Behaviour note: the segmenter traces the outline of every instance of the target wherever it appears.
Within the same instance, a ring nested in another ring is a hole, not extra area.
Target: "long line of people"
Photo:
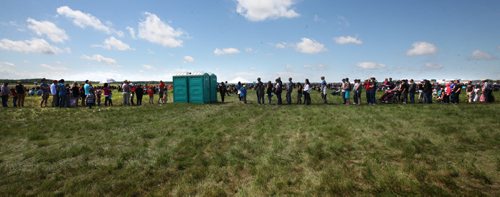
[[[303,85],[300,82],[294,83],[290,77],[285,85],[280,78],[276,79],[274,85],[270,80],[266,83],[262,82],[261,78],[257,78],[257,82],[249,86],[255,90],[258,104],[265,104],[264,96],[267,95],[267,103],[272,105],[272,99],[275,94],[276,98],[276,105],[282,105],[282,92],[286,91],[286,104],[292,104],[292,93],[295,88],[297,92],[296,104],[300,104],[311,105],[311,99],[310,95],[313,90],[317,90],[321,95],[322,103],[328,104],[328,91],[330,88],[332,95],[341,96],[344,105],[350,105],[352,96],[352,104],[357,105],[361,104],[363,88],[366,94],[366,103],[373,106],[377,103],[397,103],[408,104],[420,103],[431,104],[433,100],[439,103],[459,103],[461,92],[464,86],[467,94],[467,102],[472,103],[476,102],[487,103],[494,102],[493,88],[492,83],[487,80],[483,80],[477,84],[473,84],[470,80],[467,84],[463,84],[458,80],[451,81],[443,84],[433,83],[429,80],[422,80],[419,84],[412,79],[408,80],[406,79],[395,81],[392,78],[386,79],[381,84],[373,77],[362,82],[361,79],[355,79],[353,84],[348,78],[342,79],[342,83],[336,83],[328,84],[322,75],[320,84],[311,84],[307,78]],[[218,90],[221,96],[222,102],[224,102],[224,98],[231,90],[235,89],[241,102],[247,103],[247,85],[239,82],[234,86],[228,86],[227,82],[220,82]],[[377,100],[376,93],[382,91],[382,96]]]
[[[8,99],[12,96],[12,107],[24,107],[26,94],[34,96],[34,95],[41,96],[40,107],[47,107],[49,98],[52,97],[51,106],[63,108],[72,107],[78,107],[80,102],[82,106],[91,108],[94,106],[101,106],[102,97],[104,96],[104,106],[113,106],[113,90],[117,90],[123,94],[123,105],[129,106],[132,105],[142,105],[143,96],[146,95],[149,97],[149,104],[154,104],[154,98],[155,94],[159,94],[158,104],[163,104],[167,102],[168,87],[162,80],[158,85],[138,84],[135,85],[126,80],[121,86],[112,86],[108,83],[104,83],[103,86],[93,86],[91,81],[87,80],[81,85],[75,82],[70,86],[64,79],[52,81],[52,84],[48,84],[47,80],[44,78],[37,87],[31,88],[37,91],[37,93],[33,94],[19,81],[14,87],[9,87],[9,83],[4,83],[0,89],[0,94],[2,98],[2,107],[8,107]]]

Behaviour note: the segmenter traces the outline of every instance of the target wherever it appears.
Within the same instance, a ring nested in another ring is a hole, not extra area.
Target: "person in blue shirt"
[[[247,94],[246,85],[242,85],[240,89],[240,97],[242,102],[246,104],[247,102],[246,96]]]
[[[66,107],[66,102],[67,98],[66,89],[64,82],[65,82],[64,79],[61,79],[57,85],[57,90],[58,96],[59,102],[58,100],[58,105],[60,108],[65,107]]]
[[[85,95],[89,95],[90,94],[90,90],[91,86],[89,83],[89,80],[86,80],[83,89],[84,87],[84,91]]]
[[[325,80],[325,78],[323,75],[321,78],[322,81],[321,82],[320,91],[321,89],[321,94],[323,101],[324,104],[327,104],[327,84]]]

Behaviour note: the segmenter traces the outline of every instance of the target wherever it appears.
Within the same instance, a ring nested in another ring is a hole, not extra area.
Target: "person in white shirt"
[[[304,103],[307,105],[310,105],[311,103],[311,99],[310,94],[311,90],[310,83],[308,79],[306,79],[305,82],[303,91],[305,100],[304,99]]]

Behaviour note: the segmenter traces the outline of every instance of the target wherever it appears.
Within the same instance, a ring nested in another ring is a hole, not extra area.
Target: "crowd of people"
[[[123,94],[123,105],[129,106],[134,105],[138,106],[142,105],[143,96],[147,95],[149,98],[149,104],[155,104],[154,95],[159,94],[158,104],[163,104],[167,102],[167,97],[168,87],[162,80],[158,85],[138,84],[134,84],[126,80],[118,87],[105,83],[101,86],[94,86],[91,81],[87,80],[82,84],[75,82],[71,85],[63,79],[59,80],[54,80],[50,85],[45,78],[40,81],[39,86],[28,89],[19,81],[14,87],[9,87],[9,83],[4,83],[0,89],[0,94],[2,98],[2,107],[8,107],[8,101],[11,96],[13,107],[24,107],[25,98],[27,93],[32,96],[36,95],[41,96],[40,107],[48,107],[49,99],[51,96],[51,106],[63,108],[72,107],[78,107],[80,102],[80,106],[91,108],[94,106],[101,106],[104,96],[104,106],[113,106],[113,90],[117,90]]]
[[[247,87],[255,90],[258,104],[265,104],[265,96],[267,96],[267,104],[273,104],[273,96],[276,96],[276,105],[283,105],[282,95],[285,91],[285,101],[288,105],[292,104],[292,93],[295,88],[296,94],[296,104],[300,104],[311,105],[311,92],[315,90],[321,94],[322,103],[328,104],[328,91],[331,90],[331,94],[342,97],[343,104],[348,105],[352,104],[359,105],[362,103],[362,93],[365,92],[366,96],[366,103],[373,106],[377,103],[399,103],[406,104],[421,103],[430,104],[434,100],[439,103],[453,103],[458,104],[460,100],[461,89],[465,89],[468,103],[489,103],[495,100],[493,93],[494,88],[491,82],[487,80],[482,80],[479,84],[474,84],[470,81],[464,85],[459,80],[455,80],[440,84],[431,82],[430,80],[423,80],[417,83],[412,79],[408,80],[406,79],[394,81],[390,78],[386,79],[380,84],[374,77],[365,80],[355,79],[352,84],[348,78],[342,79],[341,83],[327,83],[323,75],[320,83],[310,84],[309,79],[305,79],[304,83],[294,82],[290,77],[286,83],[282,82],[281,78],[276,78],[274,84],[272,81],[262,82],[261,78],[257,78],[257,82],[252,84],[243,84],[240,82],[234,85],[230,85],[226,82],[219,83],[218,91],[219,91],[222,103],[226,95],[233,93],[237,94],[241,102],[247,103]],[[382,92],[381,98],[377,99],[376,92]]]
[[[258,77],[256,83],[248,84],[236,83],[238,84],[219,83],[218,88],[222,102],[225,103],[225,97],[236,93],[241,103],[247,103],[248,89],[255,90],[258,104],[266,104],[266,96],[268,104],[273,104],[273,97],[276,96],[276,105],[283,105],[282,94],[285,93],[285,101],[288,105],[292,104],[292,92],[296,91],[295,104],[311,105],[311,91],[318,91],[321,95],[321,102],[327,105],[329,95],[340,96],[344,105],[360,105],[362,101],[362,92],[366,94],[366,104],[373,105],[380,103],[432,103],[433,101],[441,103],[459,103],[462,89],[464,89],[468,103],[487,103],[494,102],[495,98],[493,94],[494,86],[489,80],[482,80],[479,84],[474,84],[470,81],[464,84],[457,80],[439,84],[426,80],[416,82],[412,79],[408,80],[404,79],[395,81],[389,78],[380,83],[373,77],[365,80],[355,79],[352,84],[348,78],[342,79],[341,83],[327,83],[323,75],[320,83],[311,84],[308,78],[303,83],[295,82],[290,77],[285,84],[280,78],[275,79],[274,84],[271,80],[266,83]],[[157,104],[166,104],[169,86],[161,80],[158,85],[134,84],[126,80],[120,86],[112,86],[106,82],[101,86],[95,86],[88,80],[81,84],[75,83],[65,83],[64,79],[52,81],[50,85],[46,79],[42,79],[37,87],[27,88],[19,81],[14,87],[5,82],[0,89],[3,107],[8,107],[8,100],[12,96],[12,106],[17,107],[24,107],[26,95],[31,96],[36,95],[41,96],[40,107],[47,107],[51,96],[51,106],[60,108],[84,106],[90,108],[94,106],[101,106],[102,97],[104,97],[104,106],[113,106],[113,90],[118,90],[123,96],[122,105],[127,106],[135,105],[140,106],[145,95],[149,97],[148,104],[155,104],[154,96],[158,94]],[[382,92],[381,98],[376,99],[377,92]]]

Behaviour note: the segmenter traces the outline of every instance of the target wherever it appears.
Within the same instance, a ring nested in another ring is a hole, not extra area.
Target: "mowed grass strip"
[[[338,97],[329,97],[335,104],[325,105],[297,106],[256,105],[254,95],[250,93],[249,100],[251,104],[240,104],[234,96],[227,97],[228,103],[208,105],[173,104],[161,105],[147,105],[140,107],[107,107],[62,109],[31,107],[20,109],[1,109],[2,126],[0,130],[0,194],[7,195],[190,195],[213,196],[311,195],[315,196],[375,194],[386,195],[479,195],[500,196],[500,104],[410,105],[342,106]],[[319,94],[313,93],[313,102],[320,103]],[[36,104],[38,98],[30,97],[27,101]],[[119,104],[120,94],[115,94],[115,105]]]

